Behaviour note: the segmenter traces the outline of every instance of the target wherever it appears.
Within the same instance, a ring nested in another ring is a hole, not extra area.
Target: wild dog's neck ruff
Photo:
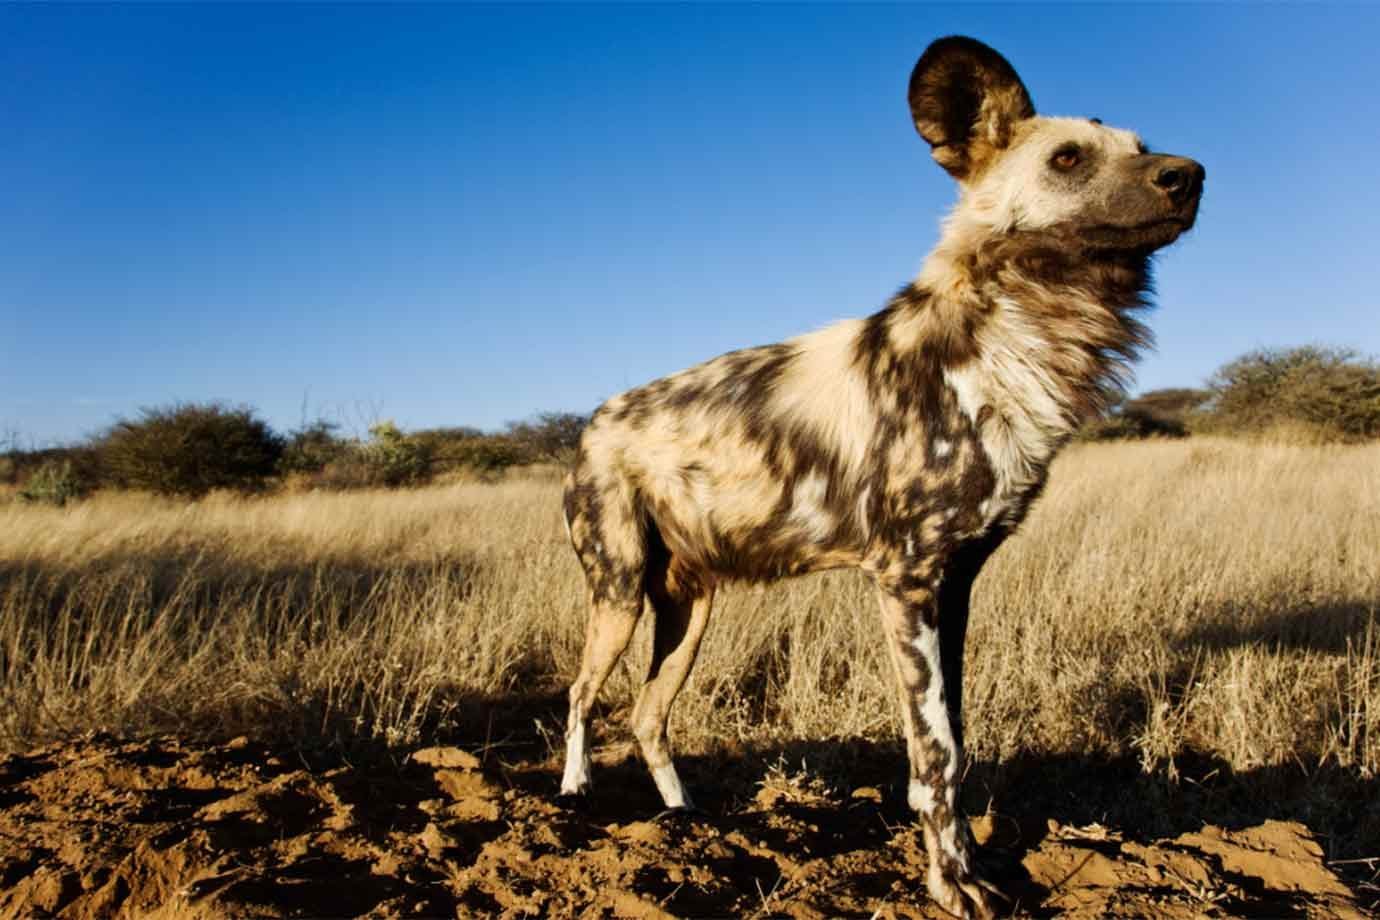
[[[952,225],[913,285],[899,296],[900,309],[911,311],[916,347],[937,353],[945,381],[973,425],[992,465],[997,487],[986,519],[993,522],[1007,513],[1018,519],[1027,503],[1019,499],[1042,482],[1050,460],[1083,421],[1101,411],[1123,390],[1136,350],[1150,343],[1150,332],[1133,315],[1149,305],[1150,279],[1149,254],[1144,250],[1095,249],[1069,228],[993,233],[959,232]]]

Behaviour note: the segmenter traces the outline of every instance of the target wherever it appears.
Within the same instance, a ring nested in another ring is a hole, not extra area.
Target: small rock
[[[636,821],[628,824],[619,829],[618,835],[624,839],[631,840],[653,845],[663,844],[666,840],[666,834],[663,828],[652,822]]]
[[[480,798],[458,800],[445,808],[445,814],[453,819],[470,822],[490,822],[498,820],[501,815],[501,810],[498,803],[492,799]]]
[[[421,749],[411,754],[411,759],[418,763],[436,768],[443,768],[467,770],[476,770],[480,768],[480,762],[474,755],[454,747],[447,746]]]

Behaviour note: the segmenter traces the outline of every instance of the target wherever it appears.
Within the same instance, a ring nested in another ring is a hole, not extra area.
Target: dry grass
[[[279,734],[305,745],[346,745],[369,738],[404,746],[483,717],[485,700],[560,689],[576,670],[585,612],[582,581],[559,519],[559,485],[552,475],[455,484],[407,492],[284,495],[248,500],[214,496],[193,505],[126,494],[103,495],[65,509],[0,503],[0,750],[85,730]],[[1000,764],[1027,757],[1128,758],[1172,781],[1182,757],[1204,758],[1232,772],[1277,767],[1340,770],[1369,782],[1380,761],[1380,447],[1268,446],[1196,438],[1183,442],[1076,446],[1059,459],[1046,494],[1022,531],[1001,550],[979,582],[969,647],[967,702],[969,750],[976,760]],[[723,591],[699,665],[675,712],[673,735],[682,751],[709,752],[724,740],[750,746],[857,737],[890,744],[898,732],[871,588],[855,573],[832,573],[766,588],[736,587]],[[614,711],[627,706],[646,658],[646,631],[604,694]]]

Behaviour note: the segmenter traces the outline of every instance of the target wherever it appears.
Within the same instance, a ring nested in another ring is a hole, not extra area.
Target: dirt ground
[[[925,855],[920,835],[908,818],[897,782],[884,782],[902,767],[890,753],[857,752],[856,783],[833,787],[783,761],[763,771],[760,761],[726,756],[691,763],[686,776],[701,795],[702,813],[659,817],[652,783],[626,750],[605,749],[596,761],[596,794],[576,809],[556,803],[557,765],[545,746],[445,745],[399,755],[329,762],[243,738],[216,745],[191,745],[169,737],[132,741],[97,735],[0,760],[0,918],[221,917],[564,917],[771,916],[938,917],[924,896]],[[1146,839],[1096,823],[1064,823],[1035,813],[1012,819],[995,812],[973,821],[989,873],[1011,896],[1016,917],[1365,917],[1375,907],[1376,889],[1326,859],[1317,834],[1298,820],[1269,820],[1235,828],[1204,824],[1162,839]]]

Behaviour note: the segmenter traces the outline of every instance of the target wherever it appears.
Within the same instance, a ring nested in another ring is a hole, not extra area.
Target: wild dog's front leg
[[[935,580],[911,572],[902,577],[879,577],[879,598],[891,656],[898,678],[909,760],[909,804],[919,813],[929,858],[927,882],[930,895],[944,909],[959,917],[992,917],[994,912],[991,894],[997,890],[977,875],[973,860],[974,843],[958,804],[963,752],[950,720],[940,648],[939,609]]]

